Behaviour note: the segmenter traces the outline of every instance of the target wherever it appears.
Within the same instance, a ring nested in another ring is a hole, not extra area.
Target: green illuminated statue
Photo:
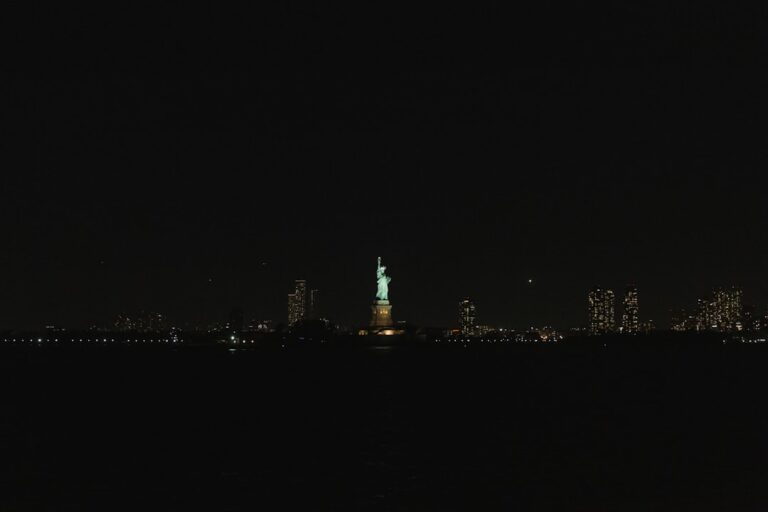
[[[377,291],[376,298],[381,301],[388,301],[388,286],[391,281],[391,278],[385,274],[386,267],[381,265],[381,257],[378,257],[377,278]]]

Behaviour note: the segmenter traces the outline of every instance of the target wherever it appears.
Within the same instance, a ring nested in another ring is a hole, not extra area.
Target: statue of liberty
[[[388,301],[388,286],[391,281],[391,278],[385,274],[386,267],[381,265],[381,257],[378,257],[377,278],[377,292],[376,296],[377,300],[384,301]]]
[[[402,334],[402,330],[397,328],[392,316],[392,306],[389,300],[389,285],[391,278],[386,275],[386,267],[381,265],[381,257],[378,257],[377,274],[377,289],[376,298],[371,306],[371,317],[370,328],[364,332],[368,334],[377,334],[387,335]]]

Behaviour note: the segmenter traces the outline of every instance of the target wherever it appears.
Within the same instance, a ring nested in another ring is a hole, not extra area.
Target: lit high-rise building
[[[287,301],[288,308],[288,325],[291,326],[297,321],[296,302],[296,293],[288,293],[288,303]]]
[[[288,295],[288,322],[289,326],[293,326],[297,323],[307,318],[307,305],[306,280],[295,280],[295,291]]]
[[[628,286],[625,291],[623,303],[622,328],[622,332],[631,334],[635,334],[639,332],[640,328],[639,314],[638,293],[636,287],[632,286]]]
[[[474,335],[476,330],[475,303],[469,298],[463,298],[459,304],[459,323],[461,331],[463,335]]]
[[[743,290],[737,287],[731,287],[728,291],[728,297],[726,313],[728,321],[728,330],[739,330],[742,326],[743,300]]]
[[[728,292],[721,288],[717,288],[713,291],[711,311],[712,327],[717,330],[724,331],[728,330],[729,318],[729,308],[730,298]]]
[[[716,288],[713,292],[712,298],[710,302],[710,307],[709,324],[710,328],[725,332],[736,330],[741,320],[742,306],[742,291],[734,286],[730,288]]]
[[[713,330],[726,332],[738,330],[741,326],[742,306],[742,302],[743,294],[742,290],[736,287],[724,288],[714,288],[712,295],[705,299],[699,299],[698,320],[698,330]]]
[[[707,299],[698,299],[697,302],[696,318],[695,331],[703,331],[711,329],[713,315],[712,314],[712,303]]]
[[[595,287],[588,293],[588,299],[589,333],[594,335],[610,333],[614,330],[615,322],[614,291],[600,287]]]

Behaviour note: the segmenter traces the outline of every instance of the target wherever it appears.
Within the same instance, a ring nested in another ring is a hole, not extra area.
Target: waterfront
[[[416,347],[341,349],[312,348],[272,351],[79,349],[2,350],[0,364],[4,391],[1,446],[2,510],[252,510],[256,509],[351,510],[750,510],[765,499],[768,418],[763,405],[768,380],[764,371],[768,353],[762,346],[705,347],[700,350],[668,349],[601,350],[542,345],[471,350]]]

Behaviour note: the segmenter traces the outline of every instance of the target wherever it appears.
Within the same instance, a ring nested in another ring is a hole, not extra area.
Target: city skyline
[[[499,24],[459,43],[438,25],[407,24],[397,41],[378,23],[367,29],[317,8],[291,14],[289,30],[259,31],[246,26],[215,60],[207,44],[181,55],[151,48],[163,71],[150,73],[122,66],[118,56],[134,48],[128,37],[109,52],[92,47],[106,67],[98,73],[69,60],[85,51],[63,52],[66,68],[45,77],[25,67],[15,68],[4,82],[10,136],[0,212],[0,231],[6,235],[0,256],[0,325],[108,323],[117,312],[151,308],[184,322],[211,321],[235,305],[272,319],[283,318],[286,283],[303,276],[323,291],[323,307],[347,324],[367,315],[358,302],[370,292],[363,278],[370,254],[382,254],[398,271],[397,312],[421,325],[452,323],[457,298],[471,295],[489,323],[581,324],[584,291],[599,283],[619,291],[629,281],[642,288],[644,314],[665,323],[669,308],[691,303],[718,285],[738,284],[756,305],[768,303],[764,193],[758,178],[768,164],[763,142],[764,66],[753,14],[712,12],[703,6],[693,25],[683,12],[650,5],[644,15],[618,4],[604,12],[594,7],[566,7],[562,20],[540,11],[542,24]],[[482,14],[471,9],[456,16],[461,27]],[[252,48],[276,47],[251,66]],[[634,36],[616,39],[610,20]],[[324,40],[305,56],[300,42]],[[178,75],[166,63],[200,71]],[[350,38],[325,40],[336,27]],[[47,56],[61,47],[58,40],[45,47]],[[218,65],[203,68],[195,54]]]
[[[648,317],[645,313],[645,293],[640,307],[638,287],[633,284],[624,286],[621,296],[609,287],[595,286],[581,297],[587,296],[587,307],[580,322],[568,324],[553,321],[538,323],[523,319],[517,323],[478,321],[475,299],[464,296],[458,302],[458,312],[451,321],[441,324],[420,324],[407,317],[398,319],[408,324],[426,327],[453,328],[466,335],[474,335],[486,330],[506,329],[523,331],[551,326],[564,331],[583,330],[591,334],[625,333],[634,334],[650,330],[693,331],[715,330],[724,332],[761,329],[768,326],[768,305],[745,301],[743,288],[738,286],[716,286],[696,300],[696,308],[687,308],[680,304],[667,306],[667,315],[662,319]],[[0,326],[0,329],[80,329],[98,327],[103,330],[149,332],[181,327],[194,330],[229,329],[240,330],[247,324],[255,327],[266,322],[273,326],[284,325],[287,329],[305,320],[320,319],[319,299],[320,289],[309,287],[307,279],[294,279],[294,290],[287,294],[288,300],[282,316],[269,317],[256,311],[244,311],[241,306],[233,306],[226,317],[223,309],[219,314],[210,313],[207,319],[198,319],[193,322],[182,322],[158,312],[148,312],[145,308],[132,313],[118,312],[105,323],[91,321],[83,325],[65,324],[50,322],[33,326]],[[346,323],[331,315],[324,313],[322,317],[353,328],[367,325],[364,318]],[[162,329],[151,327],[163,325]]]

